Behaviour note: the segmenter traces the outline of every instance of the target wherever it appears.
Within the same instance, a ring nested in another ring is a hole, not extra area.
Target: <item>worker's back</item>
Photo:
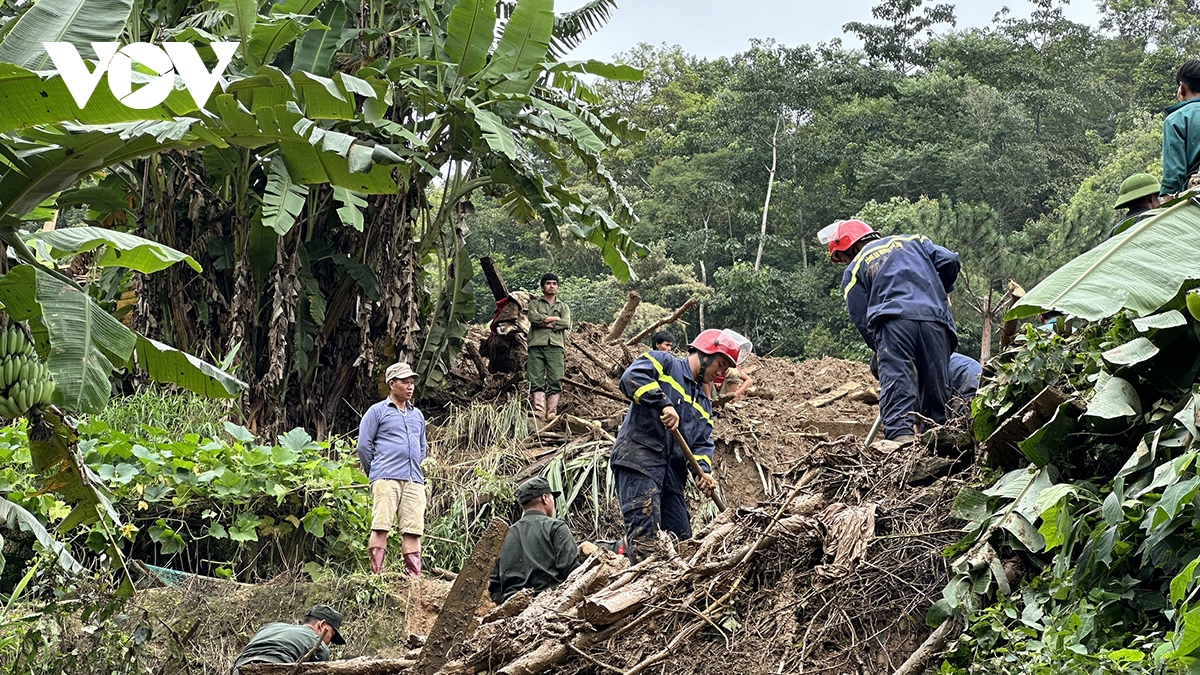
[[[538,510],[529,510],[509,528],[489,584],[489,594],[495,602],[500,603],[522,589],[529,588],[539,591],[558,586],[563,582],[576,565],[578,550],[568,525],[564,521],[548,516]]]
[[[310,627],[302,624],[291,624],[279,622],[269,624],[259,629],[234,662],[232,672],[236,675],[238,667],[249,663],[296,663],[316,645],[320,645],[309,660],[314,661],[327,661],[329,657],[329,647],[323,643],[320,635]]]
[[[865,245],[843,274],[843,291],[852,320],[864,331],[883,321],[894,318],[942,323],[953,331],[955,327],[947,295],[953,289],[959,270],[958,254],[932,243],[925,235],[914,234],[885,237]]]

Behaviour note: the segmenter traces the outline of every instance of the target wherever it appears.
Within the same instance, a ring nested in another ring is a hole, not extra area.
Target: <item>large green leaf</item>
[[[368,206],[368,202],[364,197],[342,187],[333,186],[333,197],[342,205],[336,211],[341,223],[362,233],[365,223],[362,209]]]
[[[1129,417],[1141,414],[1142,409],[1140,399],[1134,386],[1124,378],[1110,377],[1097,387],[1096,392],[1085,413],[1088,416],[1106,419],[1113,419]]]
[[[0,278],[0,301],[13,319],[27,321],[40,314],[49,334],[50,354],[46,362],[55,383],[55,402],[72,411],[97,412],[105,406],[111,393],[109,378],[115,364],[123,366],[129,362],[136,343],[136,335],[113,317],[84,293],[42,270],[22,264]]]
[[[1005,316],[1009,319],[1025,318],[1046,310],[1055,310],[1094,321],[1113,315],[1126,308],[1139,317],[1151,314],[1174,298],[1187,279],[1200,279],[1200,239],[1195,234],[1200,231],[1200,206],[1194,198],[1180,201],[1072,260],[1036,286]]]
[[[482,132],[484,140],[493,151],[501,154],[510,159],[517,160],[517,145],[513,131],[507,126],[499,116],[492,112],[480,108],[468,100],[467,106],[472,113]]]
[[[152,339],[137,334],[135,353],[137,362],[153,380],[163,383],[176,384],[209,398],[229,398],[237,396],[247,388],[246,384],[217,367],[189,354]]]
[[[492,44],[496,21],[495,3],[490,0],[456,0],[448,18],[446,49],[447,58],[454,64],[460,77],[469,77],[480,71],[486,63],[488,52]]]
[[[96,263],[102,267],[125,267],[141,273],[152,273],[166,268],[178,262],[185,262],[197,272],[202,271],[201,265],[190,256],[172,248],[138,236],[97,227],[84,226],[34,233],[29,239],[43,242],[49,246],[55,257],[89,251],[102,246],[106,247],[104,254]]]
[[[554,27],[553,0],[519,0],[505,27],[488,71],[489,75],[505,79],[495,88],[501,93],[528,93],[536,79],[536,74],[519,75],[534,68],[545,59]]]
[[[132,0],[40,0],[24,13],[0,45],[0,61],[39,70],[49,69],[52,64],[42,42],[68,42],[75,45],[83,59],[96,59],[91,42],[112,42],[121,35],[132,8]]]
[[[262,204],[262,224],[272,229],[282,236],[291,229],[305,204],[308,188],[293,181],[282,161],[272,161],[270,165],[270,172]]]
[[[100,80],[84,110],[79,109],[61,78],[56,75],[44,78],[32,71],[6,63],[0,63],[0,133],[37,125],[73,121],[85,124],[105,124],[153,119],[168,120],[176,114],[186,114],[195,110],[195,104],[190,95],[181,90],[174,90],[163,104],[144,110],[130,109],[112,95],[106,75]]]
[[[0,523],[4,524],[9,530],[28,532],[34,536],[44,549],[54,554],[59,565],[69,573],[78,574],[84,571],[83,567],[70,553],[66,546],[51,535],[33,513],[21,506],[7,499],[0,498]],[[0,557],[0,570],[3,570],[3,557]]]
[[[258,21],[257,6],[256,0],[218,0],[218,9],[229,14],[229,23],[233,32],[239,38],[240,46],[244,59],[252,68],[259,66],[261,62],[251,64],[249,53],[250,40]]]
[[[338,1],[334,1],[327,4],[318,17],[318,21],[325,27],[312,29],[305,33],[296,48],[291,67],[292,71],[306,71],[317,75],[328,76],[332,73],[333,60],[338,46],[342,41],[341,36],[347,22],[347,13],[345,3]]]

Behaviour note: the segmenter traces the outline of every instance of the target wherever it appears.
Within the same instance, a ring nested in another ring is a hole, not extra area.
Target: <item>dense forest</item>
[[[584,321],[609,322],[631,289],[665,314],[694,294],[704,302],[687,317],[689,335],[702,327],[726,326],[745,331],[761,353],[808,358],[830,355],[862,359],[866,350],[848,321],[838,292],[841,269],[829,263],[814,234],[831,221],[858,215],[885,232],[920,232],[961,253],[965,271],[953,299],[963,353],[979,356],[983,315],[997,313],[1010,279],[1028,289],[1054,268],[1102,240],[1118,215],[1111,203],[1123,178],[1140,170],[1159,174],[1162,109],[1174,102],[1174,70],[1200,48],[1200,15],[1188,0],[1106,1],[1099,3],[1101,29],[1066,19],[1061,1],[1036,0],[1026,19],[1001,9],[989,27],[956,28],[953,6],[888,0],[873,7],[874,21],[846,25],[847,39],[797,47],[760,40],[733,57],[705,60],[676,47],[643,45],[615,59],[644,69],[643,81],[602,85],[609,104],[645,131],[645,136],[609,151],[609,165],[641,219],[630,231],[649,253],[633,264],[639,278],[624,285],[613,279],[599,253],[581,244],[552,247],[545,234],[529,229],[513,237],[509,218],[493,201],[476,198],[467,241],[473,253],[497,256],[511,285],[533,290],[543,270],[563,276],[562,295]],[[479,321],[491,316],[490,302],[479,307]]]

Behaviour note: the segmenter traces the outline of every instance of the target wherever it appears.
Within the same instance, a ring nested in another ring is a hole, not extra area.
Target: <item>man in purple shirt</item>
[[[387,367],[386,380],[390,393],[388,398],[371,406],[361,421],[357,446],[360,463],[369,480],[373,504],[371,532],[368,545],[372,571],[377,574],[382,572],[386,555],[388,534],[398,523],[402,537],[402,551],[406,569],[410,576],[419,577],[421,569],[420,537],[423,533],[426,502],[425,479],[420,466],[427,449],[426,424],[423,414],[411,404],[416,376],[407,363],[397,363]]]

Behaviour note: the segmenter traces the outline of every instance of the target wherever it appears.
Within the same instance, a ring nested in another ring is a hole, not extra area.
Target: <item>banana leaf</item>
[[[484,67],[489,49],[492,45],[496,19],[495,3],[490,0],[456,0],[448,18],[446,53],[449,60],[455,64],[459,77],[468,77],[477,73]]]
[[[83,572],[84,568],[71,554],[63,543],[55,539],[35,515],[23,507],[7,499],[0,498],[0,523],[12,531],[23,531],[31,533],[46,550],[54,554],[60,567],[71,574],[78,574]],[[4,567],[4,558],[0,554],[0,572]]]
[[[1139,317],[1154,313],[1176,297],[1187,280],[1200,279],[1200,206],[1195,196],[1175,202],[1155,216],[1142,221],[1071,261],[1053,273],[1035,287],[1007,313],[1006,319],[1026,318],[1050,309],[1093,321],[1111,316],[1124,309]]]
[[[122,34],[133,5],[132,0],[40,0],[24,13],[0,45],[0,61],[40,70],[47,69],[51,62],[42,42],[67,42],[75,45],[83,59],[96,58],[91,42],[112,42]]]
[[[89,251],[105,245],[105,251],[96,264],[102,267],[124,267],[142,273],[152,273],[166,268],[178,262],[185,262],[197,272],[203,271],[200,265],[193,257],[165,245],[134,235],[97,227],[84,226],[34,233],[29,239],[46,243],[55,257]]]
[[[505,27],[487,71],[489,75],[503,80],[497,87],[497,91],[505,93],[528,93],[536,80],[536,74],[521,75],[526,71],[533,69],[546,58],[554,26],[553,0],[519,0]]]

